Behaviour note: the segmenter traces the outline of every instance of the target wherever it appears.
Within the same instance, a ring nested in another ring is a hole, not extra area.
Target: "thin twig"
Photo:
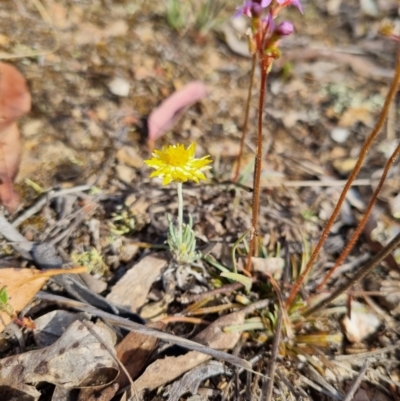
[[[133,390],[137,393],[134,383],[130,374],[126,368],[118,358],[116,354],[115,349],[111,348],[101,337],[96,331],[94,328],[94,324],[92,322],[86,321],[85,320],[81,322],[96,339],[98,342],[104,346],[110,355],[125,374],[128,379]]]
[[[362,380],[369,366],[369,361],[367,360],[365,360],[364,364],[357,377],[353,383],[350,390],[343,401],[351,401],[355,393],[359,387]]]
[[[205,298],[212,297],[222,294],[228,294],[241,288],[245,286],[241,283],[231,283],[233,284],[228,284],[216,289],[201,293],[187,296],[182,296],[181,301],[184,304],[192,303],[193,302],[198,301]]]
[[[109,323],[128,330],[158,338],[164,341],[173,343],[188,349],[203,353],[232,364],[233,365],[246,370],[258,374],[260,373],[252,371],[251,363],[243,359],[219,350],[214,349],[193,341],[148,327],[131,321],[125,318],[108,313],[89,305],[60,296],[40,291],[34,296],[38,299],[54,302],[60,305],[66,304],[75,309],[85,311],[108,321]]]
[[[268,373],[269,379],[267,384],[266,397],[265,396],[266,401],[272,401],[272,395],[274,383],[274,379],[276,368],[277,359],[279,354],[279,346],[281,338],[282,325],[283,315],[280,307],[278,313],[278,318],[276,326],[274,332],[274,340],[273,342],[271,356],[268,368]]]
[[[26,220],[37,213],[52,199],[74,193],[86,191],[91,189],[91,185],[82,185],[74,187],[58,190],[51,190],[40,197],[30,208],[26,210],[12,222],[13,227],[17,227],[21,224]]]

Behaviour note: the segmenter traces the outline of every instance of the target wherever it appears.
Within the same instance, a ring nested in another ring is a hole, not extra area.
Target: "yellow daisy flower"
[[[194,158],[195,152],[196,144],[192,143],[186,150],[183,144],[164,146],[162,150],[155,150],[152,155],[154,157],[144,162],[149,166],[155,169],[155,171],[151,173],[150,178],[157,177],[163,177],[162,185],[166,185],[173,181],[180,183],[190,180],[196,182],[207,179],[201,170],[206,170],[211,168],[207,165],[212,162],[209,155],[199,159]]]

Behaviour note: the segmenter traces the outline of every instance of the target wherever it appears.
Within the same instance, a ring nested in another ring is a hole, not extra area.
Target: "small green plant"
[[[175,30],[179,32],[193,28],[202,35],[204,35],[219,23],[219,14],[226,4],[226,0],[184,0],[166,0],[166,18],[169,25]]]
[[[14,311],[12,307],[9,303],[9,297],[8,293],[7,288],[8,287],[4,286],[0,289],[0,311],[2,311],[6,313],[11,317],[13,317],[14,313]]]
[[[196,144],[192,143],[187,149],[181,144],[166,146],[160,151],[156,150],[152,153],[153,158],[145,161],[145,163],[156,170],[151,173],[150,178],[155,177],[159,177],[163,178],[162,184],[166,185],[172,182],[176,182],[177,186],[178,200],[178,220],[176,226],[168,216],[169,228],[169,233],[167,242],[173,256],[178,263],[190,263],[198,259],[201,255],[196,252],[196,245],[195,234],[192,227],[192,218],[190,215],[188,224],[183,224],[183,196],[182,183],[189,180],[197,182],[206,178],[202,171],[211,168],[207,165],[212,162],[208,155],[200,159],[194,157],[195,154]]]
[[[136,229],[136,218],[128,208],[124,204],[123,206],[118,207],[117,211],[111,214],[111,221],[109,224],[110,230],[114,235],[119,236],[125,235],[130,233]]]
[[[174,29],[180,32],[185,26],[190,13],[190,8],[189,3],[183,2],[179,0],[166,0],[166,16],[168,24]]]
[[[84,266],[88,268],[89,272],[98,273],[102,275],[109,269],[104,261],[103,257],[96,248],[92,247],[88,251],[81,253],[71,253],[71,260],[78,265]]]

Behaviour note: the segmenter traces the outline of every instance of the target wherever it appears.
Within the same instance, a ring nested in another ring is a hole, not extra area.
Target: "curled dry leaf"
[[[0,332],[2,332],[7,324],[28,304],[50,277],[59,274],[65,274],[66,270],[60,269],[48,270],[43,272],[35,269],[4,268],[0,270],[0,289],[4,289],[6,291],[8,298],[6,305],[1,305],[0,314]],[[86,267],[79,267],[68,270],[68,273],[81,273],[86,271]]]
[[[15,121],[30,110],[31,104],[31,97],[25,79],[19,71],[11,65],[6,63],[0,63],[0,199],[4,206],[11,212],[15,210],[19,202],[19,197],[13,188],[13,182],[18,172],[21,156],[22,147],[20,134]]]
[[[155,141],[165,133],[168,129],[172,128],[188,107],[189,107],[206,96],[206,86],[200,81],[195,81],[188,84],[179,90],[175,92],[169,97],[161,103],[161,105],[151,112],[148,118],[148,142],[151,151],[154,147]]]
[[[0,387],[8,394],[18,393],[21,399],[30,399],[35,401],[39,399],[40,393],[31,383],[47,382],[66,389],[85,387],[96,387],[101,388],[105,385],[111,383],[117,376],[119,372],[115,359],[108,351],[104,344],[112,347],[112,340],[107,330],[103,330],[89,322],[85,323],[77,321],[70,325],[58,341],[49,347],[12,356],[0,360]],[[5,399],[18,399],[9,397]],[[101,342],[97,339],[101,337]]]

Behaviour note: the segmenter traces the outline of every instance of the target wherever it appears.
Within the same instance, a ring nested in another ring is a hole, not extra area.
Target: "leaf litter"
[[[28,63],[16,63],[29,81],[33,97],[33,110],[25,120],[29,136],[25,136],[17,190],[22,195],[20,209],[30,214],[16,216],[21,237],[0,223],[0,230],[4,238],[2,256],[19,266],[35,262],[41,269],[44,261],[31,253],[34,242],[51,244],[61,256],[63,267],[73,253],[86,254],[95,246],[109,271],[94,278],[107,285],[107,293],[117,297],[113,305],[90,293],[80,278],[63,274],[46,283],[46,294],[65,288],[69,296],[87,304],[55,302],[39,294],[34,304],[24,309],[29,297],[16,310],[32,316],[40,328],[41,305],[52,305],[57,310],[83,310],[108,322],[119,340],[133,327],[120,319],[147,306],[161,304],[168,294],[169,300],[154,318],[168,335],[148,329],[154,337],[150,340],[133,331],[123,352],[144,353],[132,369],[144,370],[143,376],[134,377],[138,393],[145,388],[154,390],[143,394],[146,399],[157,399],[156,391],[175,381],[176,397],[183,395],[185,390],[212,390],[214,399],[221,398],[224,372],[214,378],[190,379],[192,384],[177,381],[186,371],[189,376],[209,357],[194,350],[179,356],[157,355],[162,343],[175,341],[190,349],[189,338],[233,352],[248,360],[258,357],[257,371],[264,373],[270,350],[268,337],[276,318],[272,309],[265,313],[253,311],[246,324],[256,317],[263,330],[240,332],[245,322],[243,313],[221,306],[255,303],[261,297],[275,297],[261,271],[288,277],[288,256],[299,270],[308,246],[302,239],[315,240],[335,202],[330,191],[320,187],[290,187],[290,181],[314,182],[323,175],[308,167],[313,164],[336,181],[346,174],[341,160],[353,160],[374,113],[373,109],[350,103],[343,104],[343,116],[337,112],[338,100],[323,90],[339,79],[350,84],[344,88],[350,100],[355,92],[367,96],[384,91],[393,66],[380,49],[388,48],[373,32],[374,23],[365,25],[370,31],[361,33],[366,20],[360,12],[352,22],[339,19],[322,34],[330,49],[321,49],[321,20],[310,21],[297,32],[298,43],[289,40],[282,59],[274,71],[274,99],[269,102],[266,126],[273,139],[265,162],[265,169],[287,187],[265,188],[261,215],[263,261],[250,293],[238,289],[215,293],[215,288],[231,284],[220,277],[217,268],[204,262],[190,268],[194,274],[185,275],[182,286],[168,282],[168,260],[160,256],[161,263],[149,263],[155,256],[147,247],[156,244],[162,247],[167,226],[165,216],[177,209],[173,192],[149,182],[146,169],[117,152],[127,146],[132,157],[144,160],[148,148],[140,142],[146,126],[139,119],[151,114],[167,96],[195,79],[207,84],[208,95],[181,115],[182,105],[175,104],[165,123],[171,126],[163,136],[156,135],[160,146],[177,140],[198,141],[199,152],[211,154],[217,161],[214,173],[217,184],[187,188],[187,212],[194,216],[196,235],[203,240],[202,249],[222,240],[227,256],[230,247],[249,224],[250,197],[245,189],[218,181],[230,176],[242,124],[249,60],[236,57],[228,50],[233,42],[210,33],[201,44],[190,30],[182,36],[160,24],[162,5],[109,4],[103,7],[96,1],[86,4],[45,1],[44,7],[59,28],[60,50]],[[338,373],[333,379],[321,377],[331,360],[350,349],[347,344],[322,348],[307,342],[314,333],[336,333],[339,326],[338,317],[346,311],[343,303],[326,310],[329,317],[305,328],[299,345],[283,337],[278,370],[287,378],[286,384],[276,385],[275,391],[290,399],[293,382],[305,399],[333,399],[348,390]],[[4,49],[9,53],[16,50],[15,41],[23,38],[26,45],[34,49],[54,39],[51,30],[42,30],[37,9],[28,3],[25,12],[36,24],[26,25],[12,2],[5,2],[3,12],[10,17],[4,24]],[[215,323],[205,328],[184,320],[182,300],[202,295],[206,306],[219,311],[198,316]],[[398,340],[395,330],[376,326],[358,348],[368,353],[386,343],[395,344]],[[384,373],[376,380],[364,381],[362,397],[374,390],[381,396],[397,389]],[[393,256],[388,265],[383,264],[373,277],[385,293],[397,291],[386,279],[398,265]],[[336,120],[342,120],[347,114],[348,139],[341,143],[331,143],[329,136]],[[385,358],[394,361],[397,350],[392,348],[375,357],[372,369],[378,372],[383,365],[391,375],[396,373],[396,362],[385,366]],[[306,291],[334,260],[335,252],[333,248],[325,252],[306,286]],[[310,365],[318,367],[318,372],[288,366],[294,355],[306,354]],[[374,148],[364,173],[367,177],[382,164],[382,153]],[[240,376],[238,392],[246,389],[258,396],[263,384],[255,378],[247,387],[244,376]],[[141,220],[125,206],[128,195],[143,200],[140,210]],[[352,227],[350,218],[338,223],[336,235],[346,238]],[[124,91],[109,92],[109,85],[115,77],[124,77]],[[64,191],[88,185],[67,201],[67,194],[53,195],[53,189]],[[126,244],[137,244],[141,250],[122,260]],[[116,390],[113,384],[102,391],[103,399],[113,399]],[[337,1],[335,7],[350,7],[349,16],[357,10],[355,3]],[[353,292],[361,300],[368,296],[362,282]],[[315,1],[315,14],[325,22],[324,6]],[[284,79],[279,75],[289,59],[295,64]],[[369,186],[356,188],[362,199],[369,199]],[[58,387],[47,399],[61,399],[64,390]],[[321,74],[321,59],[331,63],[327,73]],[[361,242],[354,254],[364,254],[370,250]],[[112,232],[109,225],[119,217],[118,233]],[[226,19],[234,12],[236,4],[227,4]],[[35,207],[38,198],[37,187],[45,188],[45,193]],[[165,325],[161,320],[168,317],[176,318],[176,323]],[[354,207],[347,213],[358,219],[359,211]],[[387,221],[386,231],[396,227],[396,221]],[[161,378],[158,368],[163,366],[169,374]],[[100,222],[96,230],[89,222],[93,217]],[[352,375],[356,375],[359,365],[354,358]],[[332,283],[341,283],[344,275],[336,275]],[[228,327],[240,328],[236,333],[224,332]],[[38,186],[27,186],[25,179],[33,180]],[[28,289],[35,295],[42,284]],[[29,351],[16,356],[29,360]],[[230,269],[230,256],[222,258]],[[15,156],[20,143],[18,139],[13,149]],[[81,399],[92,397],[81,391]],[[19,329],[24,337],[29,328]],[[343,158],[335,164],[333,158],[338,156]],[[361,54],[352,54],[355,46]],[[125,288],[121,293],[117,282]]]

